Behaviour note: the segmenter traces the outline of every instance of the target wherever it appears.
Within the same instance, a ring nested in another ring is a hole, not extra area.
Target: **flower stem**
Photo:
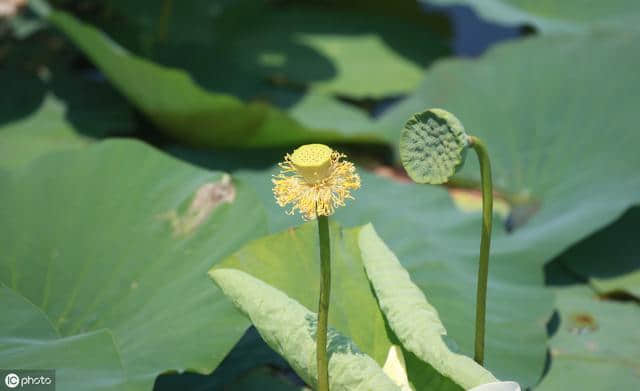
[[[481,175],[482,199],[482,213],[483,217],[482,228],[477,285],[476,310],[475,347],[474,359],[478,364],[483,365],[484,358],[486,304],[487,290],[488,270],[490,246],[492,226],[493,202],[493,195],[491,171],[491,167],[487,149],[483,141],[471,135],[470,139],[471,145],[477,154],[480,165]]]
[[[328,222],[328,216],[317,216],[319,235],[321,270],[320,294],[319,299],[317,329],[316,337],[318,385],[317,391],[329,391],[328,363],[327,350],[327,332],[331,279],[331,263],[330,240]]]

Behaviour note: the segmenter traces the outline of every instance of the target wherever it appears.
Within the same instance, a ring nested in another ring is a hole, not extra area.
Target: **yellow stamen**
[[[293,154],[287,154],[283,162],[279,164],[282,171],[272,179],[274,195],[278,204],[283,207],[290,204],[292,208],[286,213],[293,214],[297,209],[305,219],[313,219],[320,215],[328,216],[334,213],[335,208],[345,205],[346,200],[352,198],[351,191],[358,189],[360,185],[360,179],[352,162],[341,160],[347,156],[320,144],[312,144],[303,146],[295,150]]]
[[[309,183],[317,183],[329,176],[330,173],[332,149],[325,145],[321,144],[308,144],[297,148],[290,157],[291,162],[299,174]]]

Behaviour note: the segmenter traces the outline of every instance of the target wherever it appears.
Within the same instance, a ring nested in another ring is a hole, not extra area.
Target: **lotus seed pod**
[[[409,119],[402,130],[399,147],[402,164],[412,180],[418,183],[441,184],[447,182],[450,178],[462,164],[466,155],[466,149],[469,145],[469,136],[465,133],[463,125],[453,114],[441,109],[430,109],[421,113],[416,114]]]
[[[308,183],[316,183],[324,179],[329,175],[331,166],[331,157],[333,152],[331,148],[322,144],[307,144],[296,149],[291,156],[291,161],[293,165]]]

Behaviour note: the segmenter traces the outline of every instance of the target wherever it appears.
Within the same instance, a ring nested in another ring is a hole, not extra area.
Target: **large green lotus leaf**
[[[315,101],[320,101],[324,110],[339,112],[337,116],[349,118],[343,125],[340,121],[322,121],[309,127],[271,105],[261,102],[244,103],[231,95],[207,91],[194,82],[185,71],[156,64],[128,52],[98,30],[63,12],[49,11],[41,13],[64,32],[105,74],[120,92],[124,95],[160,129],[171,136],[191,144],[202,146],[263,146],[286,145],[314,140],[329,142],[384,142],[383,136],[370,130],[366,121],[354,128],[354,119],[367,119],[358,109],[346,107],[330,96],[318,97]],[[290,108],[295,115],[296,106]],[[303,122],[308,125],[311,120],[307,119]],[[321,127],[328,124],[329,128]]]
[[[218,290],[212,289],[206,272],[214,263],[265,231],[264,212],[250,190],[225,174],[199,169],[171,158],[141,143],[132,141],[108,141],[95,144],[81,151],[48,154],[22,169],[1,173],[0,218],[3,222],[0,228],[0,282],[39,308],[61,338],[72,338],[105,329],[114,336],[110,345],[93,344],[86,361],[94,355],[104,356],[116,346],[128,384],[133,389],[149,389],[158,374],[167,370],[211,372],[241,336],[248,324],[233,308]],[[16,359],[11,367],[24,367],[30,362]],[[4,300],[0,306],[5,315],[7,310]],[[92,381],[93,377],[88,370],[85,380]]]
[[[211,270],[209,274],[214,281],[239,309],[248,316],[265,341],[275,350],[287,359],[297,373],[309,384],[313,386],[317,385],[316,338],[317,315],[283,292],[240,270],[227,268],[226,265]],[[327,336],[327,347],[329,371],[329,382],[331,389],[344,391],[353,390],[367,391],[372,389],[401,391],[399,387],[385,375],[381,367],[370,357],[365,354],[346,336],[334,329],[330,329]]]
[[[554,261],[561,263],[575,274],[589,281],[590,285],[600,294],[608,294],[627,293],[640,299],[640,244],[638,240],[638,228],[640,224],[640,208],[636,207],[631,209],[621,218],[611,225],[594,234],[574,246],[560,256]]]
[[[623,303],[601,300],[585,285],[574,285],[555,289],[560,321],[557,331],[550,340],[551,350],[551,368],[536,390],[550,391],[576,389],[588,391],[605,390],[627,390],[636,389],[640,381],[640,330],[637,326],[640,322],[640,311],[636,303]]]
[[[123,390],[125,376],[113,336],[108,330],[102,329],[62,338],[43,311],[18,293],[0,283],[0,300],[2,304],[3,318],[0,322],[0,367],[8,368],[33,369],[51,368],[56,370],[56,384],[61,389],[86,390]]]
[[[466,5],[472,7],[483,18],[506,25],[531,25],[544,32],[582,32],[595,27],[620,27],[637,29],[640,18],[640,7],[637,1],[631,0],[611,0],[606,2],[595,0],[567,0],[563,1],[547,0],[420,0],[424,3],[432,5]]]
[[[496,48],[480,60],[472,62],[460,60],[444,61],[431,69],[424,82],[414,95],[391,110],[382,120],[389,128],[426,107],[444,107],[460,119],[470,134],[478,136],[486,142],[492,162],[494,185],[515,203],[512,225],[523,225],[522,211],[537,211],[529,222],[533,226],[549,224],[557,233],[554,247],[565,247],[617,218],[623,211],[640,200],[640,177],[636,172],[640,159],[635,147],[640,141],[640,133],[635,131],[637,101],[640,97],[640,80],[635,75],[640,54],[640,35],[633,33],[602,33],[573,36],[534,38]],[[479,169],[476,159],[468,159],[459,177],[479,179]],[[536,232],[539,237],[550,237],[546,233]],[[608,69],[607,77],[601,75],[604,68]],[[541,248],[535,251],[547,252]]]
[[[587,35],[531,38],[496,47],[478,61],[456,60],[442,61],[428,72],[423,83],[413,95],[390,110],[382,119],[391,136],[399,138],[401,124],[411,115],[428,107],[444,107],[461,120],[469,134],[479,136],[488,146],[494,173],[494,185],[515,197],[537,199],[543,202],[546,196],[578,202],[591,192],[603,195],[615,195],[608,204],[612,207],[626,198],[633,198],[633,189],[640,185],[640,177],[632,174],[640,162],[640,155],[635,152],[635,143],[640,140],[640,135],[633,131],[640,83],[634,76],[640,55],[640,33],[600,33]],[[476,159],[468,159],[462,176],[479,178],[479,171]],[[557,209],[566,208],[565,202],[556,202]],[[611,71],[602,77],[603,66]],[[613,55],[617,61],[610,61]]]
[[[380,97],[405,93],[413,89],[422,78],[422,70],[436,58],[447,53],[443,38],[432,32],[439,19],[423,12],[415,0],[400,0],[392,3],[381,1],[331,1],[322,3],[304,2],[206,1],[174,2],[168,10],[162,2],[150,0],[135,1],[115,0],[111,8],[115,23],[103,22],[104,28],[125,45],[153,60],[187,70],[204,86],[248,99],[267,94],[276,86],[322,93],[334,93],[354,97]],[[122,20],[128,21],[134,32],[122,33]]]
[[[447,332],[439,317],[438,312],[428,301],[423,292],[411,280],[410,276],[387,246],[380,239],[370,224],[361,229],[358,240],[364,267],[375,292],[379,304],[390,326],[405,348],[465,389],[469,389],[483,384],[498,381],[491,373],[468,357],[451,350],[447,343]]]

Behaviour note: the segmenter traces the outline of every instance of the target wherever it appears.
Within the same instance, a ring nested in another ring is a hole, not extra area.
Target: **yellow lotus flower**
[[[284,162],[280,163],[281,172],[272,179],[274,185],[273,192],[279,206],[283,207],[292,203],[292,208],[286,213],[292,215],[297,209],[306,220],[314,219],[318,216],[328,216],[334,213],[336,207],[345,206],[345,199],[352,198],[351,191],[360,188],[360,178],[356,172],[354,164],[343,160],[346,156],[322,144],[308,144],[298,148],[291,154],[286,154]]]

